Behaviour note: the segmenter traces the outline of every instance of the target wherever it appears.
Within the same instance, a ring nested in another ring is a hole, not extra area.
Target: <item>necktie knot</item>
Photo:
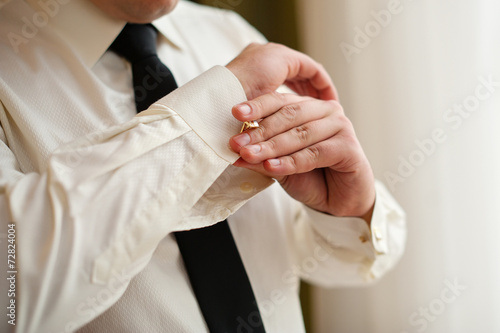
[[[112,44],[109,49],[128,60],[131,64],[135,102],[137,113],[147,109],[150,105],[177,88],[177,84],[171,72],[160,60],[157,54],[156,43],[158,31],[150,24],[132,24],[128,23],[121,32]]]
[[[157,30],[150,24],[135,24],[127,23],[126,25],[109,49],[124,57],[133,64],[152,56],[157,56],[156,42],[157,38]]]

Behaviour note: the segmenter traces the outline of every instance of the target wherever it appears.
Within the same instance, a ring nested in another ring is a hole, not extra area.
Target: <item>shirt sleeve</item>
[[[298,214],[293,233],[297,267],[305,268],[298,270],[298,274],[302,279],[324,287],[338,287],[357,286],[376,281],[393,268],[403,254],[406,240],[406,224],[404,212],[386,189],[382,183],[376,180],[376,200],[370,228],[364,219],[352,217],[336,217],[322,213],[306,207],[302,207]],[[305,269],[311,267],[315,269]]]
[[[16,270],[16,332],[69,332],[92,320],[112,305],[124,292],[131,278],[144,268],[161,239],[171,232],[208,226],[222,220],[235,211],[249,198],[272,183],[271,179],[243,171],[233,172],[230,165],[236,158],[227,145],[228,134],[237,133],[239,126],[229,116],[232,106],[245,100],[245,95],[237,79],[225,67],[215,67],[159,101],[127,123],[83,137],[60,148],[52,154],[46,172],[22,174],[2,132],[0,144],[0,205],[1,235],[8,235],[8,223],[14,224],[16,253],[14,268],[8,270]],[[252,177],[252,190],[241,191],[239,182],[245,182]],[[9,281],[2,279],[2,290],[7,290]],[[220,190],[228,194],[224,200],[220,200]],[[83,306],[89,302],[95,305],[90,310]],[[207,132],[225,133],[225,135],[206,135]],[[0,326],[7,331],[5,319]]]

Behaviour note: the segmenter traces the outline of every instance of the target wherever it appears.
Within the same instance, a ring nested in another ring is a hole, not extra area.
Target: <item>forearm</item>
[[[225,218],[258,191],[268,185],[270,179],[259,178],[251,192],[240,191],[240,182],[228,181],[235,178],[248,176],[246,170],[242,173],[224,173],[230,164],[226,158],[234,158],[227,146],[213,147],[208,144],[209,138],[203,139],[184,118],[189,118],[180,109],[192,106],[192,101],[185,105],[175,96],[168,96],[128,123],[81,138],[57,150],[51,155],[45,172],[27,174],[5,179],[0,191],[2,221],[15,223],[17,232],[18,314],[17,328],[22,332],[64,331],[67,324],[75,328],[91,320],[113,304],[122,294],[131,278],[143,269],[160,241],[171,232],[207,226]],[[229,114],[231,106],[240,101],[241,92],[236,89],[230,98],[214,99],[210,91],[198,92],[198,103],[205,107],[210,117],[211,103],[222,114]],[[220,192],[228,193],[228,199],[216,204]],[[221,85],[215,88],[226,94],[233,87]],[[181,95],[185,89],[200,90],[190,86],[179,88]],[[89,301],[103,299],[96,305],[89,306]],[[110,291],[111,297],[97,297]]]

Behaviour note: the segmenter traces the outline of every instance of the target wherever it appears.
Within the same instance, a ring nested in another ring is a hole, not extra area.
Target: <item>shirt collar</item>
[[[126,22],[112,18],[99,9],[88,0],[71,0],[66,3],[59,4],[58,13],[51,18],[51,25],[81,58],[84,63],[89,67],[93,67],[100,58],[106,51],[124,27]],[[153,24],[158,30],[175,47],[182,49],[185,47],[182,37],[172,20],[169,14],[153,22]],[[36,0],[24,0],[36,10],[45,10],[39,6],[40,1]],[[183,4],[179,3],[178,6]]]

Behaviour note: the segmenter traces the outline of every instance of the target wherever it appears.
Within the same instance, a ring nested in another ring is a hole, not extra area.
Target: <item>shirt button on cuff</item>
[[[254,191],[254,186],[249,182],[244,182],[240,184],[240,188],[241,192],[246,193],[250,193]]]
[[[372,231],[374,235],[377,240],[381,240],[382,239],[382,235],[379,229],[377,228],[373,228],[373,230]]]
[[[363,243],[365,243],[369,240],[367,236],[363,235],[361,235],[360,237],[359,235],[359,240]]]

